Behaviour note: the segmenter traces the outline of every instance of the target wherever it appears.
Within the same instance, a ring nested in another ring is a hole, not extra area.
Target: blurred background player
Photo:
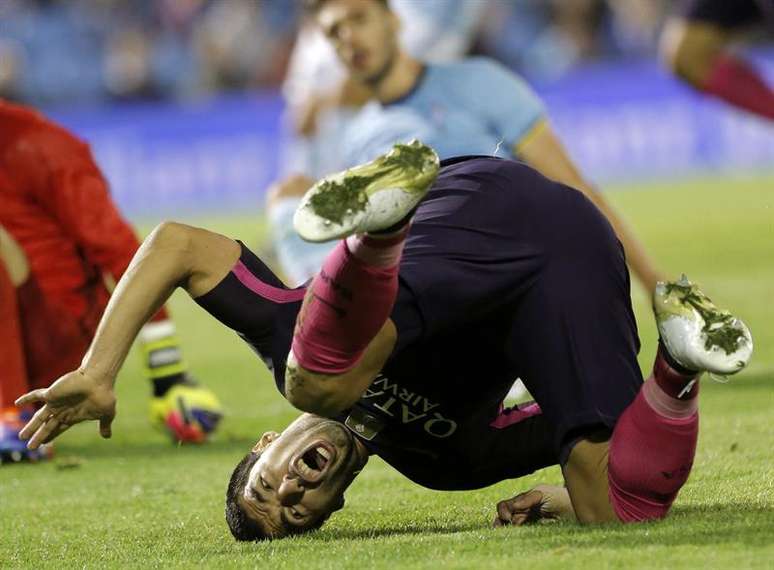
[[[372,101],[332,127],[320,128],[315,144],[329,156],[313,165],[299,161],[299,171],[272,186],[268,196],[268,210],[279,260],[290,280],[297,284],[309,278],[327,254],[329,247],[305,244],[292,231],[290,218],[298,202],[298,196],[311,186],[313,178],[369,160],[383,152],[396,142],[417,138],[433,147],[442,158],[463,155],[495,155],[520,158],[548,177],[578,189],[590,198],[611,221],[624,245],[630,265],[646,290],[651,292],[662,277],[638,240],[598,191],[584,179],[550,126],[542,102],[523,80],[495,62],[484,58],[463,59],[455,63],[437,64],[415,58],[400,44],[401,19],[386,0],[310,0],[305,4],[315,23],[335,50],[350,77]]]
[[[742,33],[757,28],[770,35],[774,33],[774,0],[682,0],[682,11],[667,22],[662,38],[662,55],[675,75],[703,93],[719,98],[736,107],[764,118],[774,121],[774,91],[752,65],[731,51],[732,43],[738,39]]]
[[[126,269],[140,243],[110,198],[107,184],[84,142],[33,110],[0,100],[0,252],[0,304],[2,308],[0,358],[0,451],[20,460],[18,440],[19,414],[12,406],[15,399],[33,387],[46,387],[59,376],[80,363],[109,299],[111,289]],[[151,419],[160,426],[165,426],[175,440],[202,443],[222,417],[218,399],[206,388],[196,385],[187,373],[172,321],[164,308],[144,328],[140,338],[145,369],[153,385]]]
[[[284,118],[286,134],[280,157],[280,183],[271,189],[268,210],[280,265],[286,278],[296,284],[303,283],[314,274],[328,251],[328,246],[304,243],[294,238],[286,220],[297,204],[295,197],[302,194],[309,187],[309,180],[315,180],[344,167],[340,142],[347,130],[347,125],[373,96],[371,88],[351,76],[309,11],[304,17],[290,57],[282,91],[287,106]],[[429,62],[449,62],[459,59],[469,52],[491,4],[487,1],[470,2],[465,0],[391,0],[390,7],[399,17],[402,24],[399,32],[401,44],[408,53]]]
[[[340,62],[334,50],[312,18],[304,18],[291,54],[282,91],[288,106],[290,126],[301,139],[314,138],[320,121],[331,122],[329,114],[357,109],[371,97],[370,89],[349,77],[346,67]],[[421,2],[410,0],[392,0],[391,7],[404,24],[400,32],[400,39],[407,52],[426,61],[435,62],[452,61],[465,55],[471,47],[488,5],[487,1],[471,2],[464,0],[428,0]],[[298,170],[299,164],[292,167]]]

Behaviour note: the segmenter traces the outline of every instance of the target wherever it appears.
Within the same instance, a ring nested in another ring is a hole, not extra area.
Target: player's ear
[[[262,453],[280,434],[271,430],[270,432],[265,432],[256,444],[253,446],[252,451],[255,453]]]
[[[377,2],[383,12],[384,20],[392,31],[397,35],[403,27],[403,23],[399,15],[387,4],[382,4],[381,2]]]
[[[398,15],[394,11],[390,10],[388,12],[388,21],[391,29],[396,36],[399,34],[402,29],[403,25],[402,21]]]

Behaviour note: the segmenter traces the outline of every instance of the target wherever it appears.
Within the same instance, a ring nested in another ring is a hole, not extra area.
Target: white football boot
[[[416,140],[405,144],[395,144],[390,151],[370,162],[324,178],[307,191],[294,215],[293,224],[301,238],[310,242],[325,242],[355,234],[383,230],[397,223],[411,212],[425,195],[437,175],[439,168],[439,158],[433,149]]]
[[[654,309],[658,328],[662,342],[672,358],[686,369],[720,375],[729,375],[737,373],[747,365],[752,354],[753,343],[750,331],[744,323],[727,311],[718,309],[703,292],[683,275],[679,282],[658,282],[654,295]]]

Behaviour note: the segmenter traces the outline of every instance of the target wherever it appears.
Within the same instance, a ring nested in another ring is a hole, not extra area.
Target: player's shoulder
[[[470,56],[458,60],[447,62],[429,64],[429,69],[438,74],[461,76],[479,80],[482,76],[492,75],[514,74],[502,64],[491,58],[484,56]]]
[[[31,153],[37,155],[45,155],[49,164],[53,164],[52,157],[58,156],[67,157],[80,156],[88,153],[88,145],[74,134],[33,108],[2,101],[0,105],[0,115],[4,127],[13,133],[12,140],[7,141],[6,152],[12,152]]]

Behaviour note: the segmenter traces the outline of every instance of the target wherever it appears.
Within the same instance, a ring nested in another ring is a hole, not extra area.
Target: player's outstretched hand
[[[89,420],[98,420],[100,425],[100,435],[105,438],[111,437],[111,424],[115,416],[116,399],[114,394],[112,378],[96,377],[80,369],[62,376],[48,388],[35,390],[24,395],[15,402],[18,407],[40,403],[44,404],[21,431],[19,435],[21,439],[28,439],[28,448],[36,449],[41,445],[52,440],[75,424]]]
[[[562,487],[543,485],[539,485],[529,491],[519,494],[509,499],[498,502],[497,507],[497,514],[493,523],[494,527],[511,525],[516,526],[538,522],[542,520],[553,520],[575,515],[566,488]]]

